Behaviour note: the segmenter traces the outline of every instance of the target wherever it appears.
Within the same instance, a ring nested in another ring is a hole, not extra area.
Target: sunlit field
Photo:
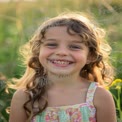
[[[0,71],[4,74],[9,77],[19,77],[22,69],[23,68],[17,66],[22,64],[19,63],[18,54],[18,47],[29,39],[34,32],[41,23],[42,22],[48,18],[49,18],[66,11],[76,11],[85,12],[89,14],[95,18],[100,25],[106,29],[108,37],[108,41],[109,41],[113,49],[112,54],[113,58],[112,59],[115,66],[116,67],[117,66],[119,73],[117,73],[117,76],[122,77],[120,70],[122,69],[120,64],[118,68],[118,63],[121,64],[122,58],[121,50],[122,40],[121,42],[122,36],[122,23],[121,25],[122,17],[122,2],[118,0],[115,2],[110,2],[110,0],[103,0],[100,2],[95,1],[95,2],[88,0],[86,4],[86,0],[77,0],[73,1],[69,0],[62,1],[52,0],[40,0],[36,2],[8,2],[0,3]]]

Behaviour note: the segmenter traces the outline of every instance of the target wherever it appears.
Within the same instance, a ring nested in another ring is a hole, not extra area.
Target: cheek
[[[39,58],[39,60],[41,64],[46,61],[49,56],[51,55],[51,51],[47,49],[40,49]]]
[[[77,61],[80,62],[86,62],[87,60],[87,55],[85,54],[78,54],[74,56]]]
[[[41,50],[40,51],[39,56],[39,60],[41,64],[42,64],[45,58],[46,58],[46,54],[45,51]]]

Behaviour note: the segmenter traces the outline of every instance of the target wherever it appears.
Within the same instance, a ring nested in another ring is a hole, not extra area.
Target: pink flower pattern
[[[86,103],[84,103],[73,105],[66,106],[56,107],[49,107],[43,112],[45,113],[43,117],[45,121],[46,122],[96,122],[95,113],[96,115],[96,110],[93,104],[93,98],[96,87],[97,89],[97,85],[94,81],[90,86],[87,93]],[[41,122],[41,117],[42,117],[40,113],[40,116],[35,116],[35,118],[31,121],[34,122]],[[61,115],[62,113],[63,110],[63,115]],[[62,119],[63,117],[63,121]]]

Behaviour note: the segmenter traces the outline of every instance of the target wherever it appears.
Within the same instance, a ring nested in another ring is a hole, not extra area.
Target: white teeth
[[[69,64],[69,62],[65,61],[55,61],[57,60],[53,61],[54,63],[59,64]]]

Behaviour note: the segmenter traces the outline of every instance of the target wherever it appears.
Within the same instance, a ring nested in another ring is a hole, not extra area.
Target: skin
[[[47,73],[53,75],[51,74],[59,75],[59,74],[63,76],[75,74],[76,75],[79,77],[79,73],[82,68],[86,63],[88,59],[87,58],[89,50],[88,47],[85,46],[85,44],[83,44],[81,39],[80,36],[76,35],[72,35],[72,36],[67,33],[66,28],[67,27],[54,27],[49,29],[48,29],[45,35],[45,37],[43,41],[42,45],[40,49],[40,53],[39,58],[41,63],[45,69],[49,72]]]
[[[53,84],[47,92],[48,94],[48,107],[59,106],[69,105],[73,105],[83,103],[85,104],[87,91],[90,84],[90,82],[83,78],[79,76],[80,71],[83,67],[85,64],[90,63],[89,51],[88,47],[83,44],[81,38],[77,35],[69,35],[66,31],[66,27],[52,27],[47,30],[45,36],[44,40],[42,40],[42,44],[40,48],[39,60],[47,72],[49,81]],[[114,103],[113,99],[110,93],[103,88],[99,86],[98,87],[95,93],[93,102],[96,109],[96,116],[97,122],[116,122],[115,106]],[[10,118],[9,122],[25,122],[27,118],[25,111],[22,106],[27,101],[28,97],[28,95],[22,90],[17,90],[14,95],[11,103],[11,107]]]

